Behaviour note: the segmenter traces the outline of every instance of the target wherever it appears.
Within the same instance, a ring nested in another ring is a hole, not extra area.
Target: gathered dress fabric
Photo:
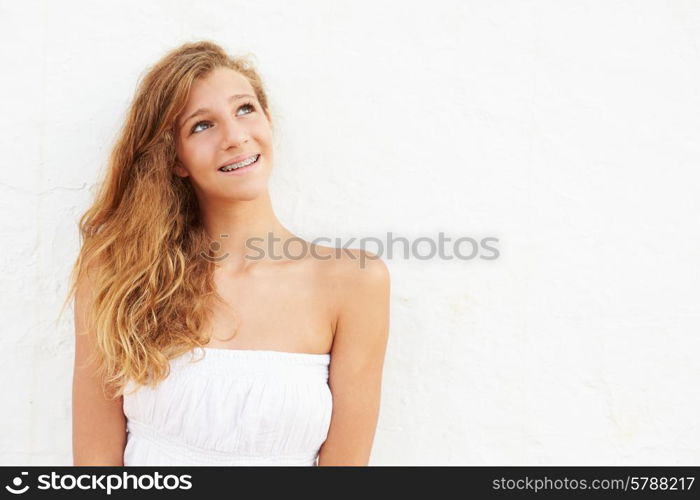
[[[127,440],[123,460],[125,466],[227,465],[316,466],[320,448],[327,436],[332,414],[332,396],[328,383],[330,354],[297,353],[265,350],[240,350],[199,347],[170,360],[170,374],[154,388],[128,383],[123,398],[123,408],[127,421]]]

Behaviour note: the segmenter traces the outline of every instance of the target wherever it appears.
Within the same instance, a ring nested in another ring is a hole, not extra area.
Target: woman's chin
[[[224,189],[224,197],[232,201],[252,201],[266,194],[267,192],[267,185],[261,186],[242,186],[235,188]]]

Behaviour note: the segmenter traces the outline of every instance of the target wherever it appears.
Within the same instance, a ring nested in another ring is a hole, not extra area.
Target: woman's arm
[[[347,265],[342,282],[337,324],[332,347],[329,377],[329,384],[333,397],[333,406],[331,422],[327,438],[319,451],[318,466],[356,465],[368,465],[379,414],[383,366],[388,336],[389,322],[390,277],[385,262],[365,252],[373,258],[366,257],[363,269],[357,261]]]
[[[87,365],[89,356],[94,346],[94,332],[87,332],[85,316],[89,302],[92,298],[90,285],[88,279],[83,279],[77,285],[75,303],[75,328],[76,338],[72,396],[73,460],[75,466],[122,466],[126,437],[126,422],[122,406],[122,397],[110,401],[104,396],[101,384],[92,367]]]

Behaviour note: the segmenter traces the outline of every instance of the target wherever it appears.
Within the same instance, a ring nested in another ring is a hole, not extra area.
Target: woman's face
[[[253,88],[244,76],[230,68],[218,68],[193,83],[188,101],[176,124],[176,143],[177,163],[174,170],[177,176],[189,177],[197,194],[206,198],[217,198],[233,200],[253,200],[265,191],[272,167],[272,137],[271,118],[266,115],[256,97]],[[259,159],[251,166],[236,173],[224,173],[218,168],[259,153]]]

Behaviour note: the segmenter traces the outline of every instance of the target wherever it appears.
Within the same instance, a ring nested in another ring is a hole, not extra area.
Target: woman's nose
[[[230,118],[222,122],[221,126],[223,135],[222,136],[222,149],[228,149],[236,146],[246,141],[248,137],[248,133],[240,124],[235,121],[235,118]]]

